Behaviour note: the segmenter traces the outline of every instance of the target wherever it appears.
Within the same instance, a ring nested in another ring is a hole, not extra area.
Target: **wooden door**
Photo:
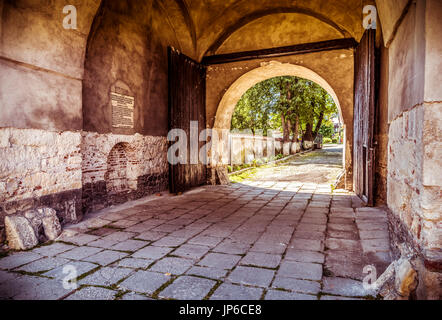
[[[168,51],[169,69],[169,130],[176,129],[182,129],[186,133],[187,139],[187,163],[183,163],[174,165],[170,164],[169,185],[171,193],[177,193],[186,191],[194,187],[202,185],[207,183],[207,170],[202,159],[197,159],[199,164],[191,164],[191,133],[196,131],[191,129],[192,121],[195,128],[198,124],[197,134],[192,136],[193,142],[193,147],[195,150],[195,138],[197,141],[197,146],[199,150],[205,143],[204,141],[199,141],[199,135],[206,127],[206,114],[205,105],[206,83],[206,67],[194,61],[190,58],[170,47]]]
[[[375,85],[376,75],[375,59],[376,52],[375,47],[376,35],[375,30],[367,30],[355,52],[355,79],[354,112],[354,144],[353,173],[355,193],[369,206],[373,206],[374,203],[373,194],[374,185],[375,161],[374,135],[376,96],[376,89]]]

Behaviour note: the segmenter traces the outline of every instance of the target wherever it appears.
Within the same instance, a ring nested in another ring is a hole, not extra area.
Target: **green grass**
[[[251,178],[257,174],[258,170],[255,168],[241,173],[230,176],[230,181],[233,183],[239,183],[243,182],[243,181]]]

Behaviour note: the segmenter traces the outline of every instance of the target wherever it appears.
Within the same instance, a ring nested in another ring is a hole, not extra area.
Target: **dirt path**
[[[295,156],[294,158],[277,166],[258,169],[256,174],[249,178],[248,180],[255,181],[292,181],[308,183],[327,184],[333,184],[343,167],[342,163],[343,149],[342,145],[327,145],[321,150],[317,150],[310,153]]]

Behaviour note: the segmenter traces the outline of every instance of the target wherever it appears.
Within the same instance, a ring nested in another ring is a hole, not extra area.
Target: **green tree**
[[[232,119],[232,129],[250,129],[254,133],[258,130],[263,130],[265,134],[269,129],[276,130],[280,130],[283,134],[283,138],[284,142],[290,142],[290,134],[292,142],[297,142],[300,133],[303,140],[313,141],[320,131],[324,123],[329,126],[328,122],[331,116],[337,114],[337,109],[333,100],[327,92],[314,82],[301,78],[285,76],[269,79],[258,84],[251,88],[246,92],[238,103]]]

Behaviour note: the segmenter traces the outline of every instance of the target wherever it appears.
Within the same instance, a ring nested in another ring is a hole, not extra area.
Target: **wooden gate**
[[[201,159],[195,159],[195,147],[197,142],[197,148],[196,152],[199,153],[199,149],[204,146],[205,142],[198,139],[200,134],[206,127],[206,112],[205,108],[206,80],[206,67],[194,61],[190,58],[169,47],[168,53],[169,67],[169,130],[176,129],[181,129],[186,133],[187,139],[187,162],[174,165],[170,164],[169,183],[170,193],[176,193],[183,192],[191,188],[202,185],[207,183],[207,170]],[[198,128],[195,135],[195,130],[191,130],[191,121],[194,125],[198,124]],[[191,145],[193,153],[194,157],[191,157]],[[190,132],[194,133],[192,138]],[[191,160],[195,163],[191,165]],[[192,139],[193,146],[192,145],[190,139]]]
[[[375,47],[376,35],[376,30],[367,30],[356,50],[355,57],[355,79],[354,112],[354,162],[353,167],[354,189],[356,194],[369,206],[373,206],[374,202],[373,196],[375,164],[374,132],[375,120],[376,92],[375,84],[376,76],[376,51]]]

